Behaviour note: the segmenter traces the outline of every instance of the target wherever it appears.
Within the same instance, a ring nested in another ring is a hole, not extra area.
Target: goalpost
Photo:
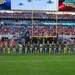
[[[32,37],[35,38],[57,38],[58,34],[58,30],[57,25],[58,27],[58,17],[56,13],[56,24],[55,25],[56,29],[55,34],[57,35],[51,36],[53,35],[50,36],[46,36],[48,35],[44,36],[46,35],[42,36],[40,36],[36,35],[38,36],[34,35],[34,25],[35,27],[34,22],[34,12],[40,12],[40,11],[37,11],[33,10],[33,6],[34,8],[33,3],[34,0],[32,0],[32,18],[31,16],[32,22]],[[43,11],[41,10],[41,12],[47,12],[48,11]],[[52,26],[52,25],[51,24],[51,26]]]
[[[58,19],[57,19],[57,15],[56,15],[56,22],[55,22],[57,24],[53,25],[53,26],[55,26],[55,35],[50,35],[49,37],[48,35],[44,35],[44,36],[38,36],[38,35],[37,36],[36,35],[34,35],[35,30],[34,30],[34,26],[36,26],[34,25],[34,16],[33,16],[33,12],[32,12],[32,37],[35,38],[37,37],[37,38],[40,37],[40,38],[56,38],[58,36],[58,27],[57,27],[58,26]],[[50,26],[50,25],[49,25]],[[52,25],[51,26],[52,26]],[[39,27],[40,27],[40,26]]]

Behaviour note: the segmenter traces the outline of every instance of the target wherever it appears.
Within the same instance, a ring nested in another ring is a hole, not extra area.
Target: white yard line
[[[11,61],[13,60],[8,61],[10,60],[6,61],[0,61],[0,63],[5,62],[53,62],[51,61],[59,62],[68,62],[66,61],[70,62],[75,61],[75,60],[26,60],[20,61],[22,60],[18,61],[15,60]]]

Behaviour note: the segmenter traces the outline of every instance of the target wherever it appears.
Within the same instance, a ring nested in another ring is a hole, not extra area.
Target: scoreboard
[[[11,1],[9,0],[0,0],[0,10],[11,10]]]
[[[75,0],[59,0],[59,5],[58,9],[60,10],[57,11],[75,11]]]
[[[75,0],[0,0],[0,10],[39,10],[52,11],[75,11]]]

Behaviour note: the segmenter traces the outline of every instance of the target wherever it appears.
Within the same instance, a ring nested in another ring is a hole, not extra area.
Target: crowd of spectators
[[[9,25],[4,25],[0,27],[0,35],[9,35],[7,34],[12,35],[16,36],[16,35],[21,37],[23,33],[25,33],[27,31],[30,33],[27,35],[32,36],[32,29],[33,31],[33,35],[36,36],[55,36],[56,34],[56,30],[58,34],[59,35],[75,35],[75,26],[66,26],[58,25],[56,29],[56,25],[47,25],[49,26],[42,25],[38,25],[34,26],[36,25],[32,26],[30,25],[26,26],[21,24],[22,25],[18,24],[20,25],[14,25],[10,24],[12,25],[8,24]]]
[[[56,23],[56,14],[49,14],[42,12],[44,13],[38,12],[40,13],[36,12],[33,12],[33,15],[32,12],[22,12],[20,13],[0,13],[0,35],[13,35],[14,39],[23,39],[21,38],[25,39],[26,36],[30,38],[32,37],[32,33],[34,37],[35,36],[56,36],[58,33],[58,37],[60,35],[75,35],[75,26],[68,26],[62,25],[62,22],[67,22],[67,24],[71,22],[72,23],[74,23],[75,15],[69,14],[58,14],[57,16],[59,24],[61,21],[61,24],[56,26],[56,25],[49,24],[50,23]],[[32,17],[34,20],[33,22],[33,26],[32,23]],[[37,18],[35,19],[33,18]],[[48,21],[48,24],[47,23]]]
[[[58,28],[58,35],[75,35],[75,26],[65,26],[59,25]]]
[[[34,36],[56,36],[56,26],[51,26],[53,25],[49,26],[45,26],[41,25],[43,26],[34,26],[34,28],[33,32]]]
[[[44,12],[32,12],[34,13],[30,12],[22,12],[20,13],[0,13],[0,18],[30,18],[34,17],[32,18],[43,19],[56,19],[57,18],[61,21],[63,18],[63,21],[67,21],[67,19],[70,23],[70,21],[73,22],[74,22],[75,16],[75,15],[71,14],[57,14],[57,17],[56,14],[48,14]]]
[[[0,30],[0,35],[9,35],[7,34],[12,35],[10,34],[15,35],[21,35],[24,31],[25,33],[25,27],[21,25],[5,25],[1,27]]]

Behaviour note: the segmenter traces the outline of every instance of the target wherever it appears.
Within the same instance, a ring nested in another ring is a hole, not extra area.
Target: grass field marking
[[[54,61],[59,62],[57,61],[61,62],[70,61],[70,62],[75,61],[75,60],[30,60],[18,61],[14,60],[16,61],[0,61],[0,63],[5,62],[47,62],[45,61],[49,62],[47,61],[51,62]]]

